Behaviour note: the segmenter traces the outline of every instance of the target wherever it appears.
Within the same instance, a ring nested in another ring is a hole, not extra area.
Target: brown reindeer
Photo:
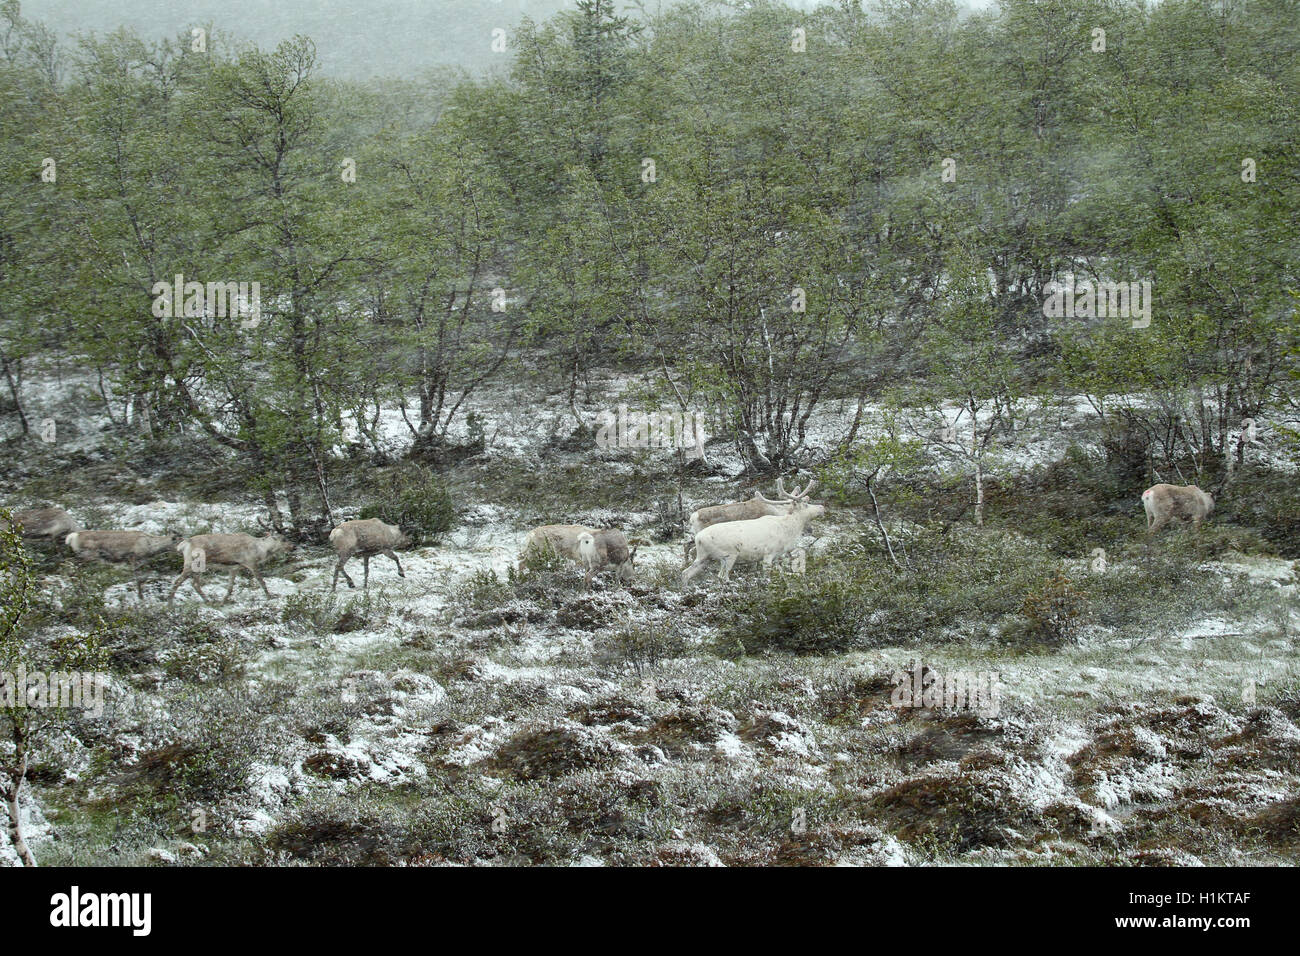
[[[383,554],[391,558],[396,564],[399,577],[406,577],[394,549],[410,547],[411,541],[398,527],[387,524],[378,519],[360,519],[343,522],[330,533],[329,540],[338,554],[331,590],[335,590],[341,573],[350,588],[355,588],[355,584],[345,570],[345,564],[354,555],[362,556],[364,569],[363,589],[368,588],[369,561],[372,556]]]
[[[31,510],[13,512],[12,522],[0,518],[0,530],[14,526],[20,527],[23,538],[48,538],[58,540],[64,539],[67,534],[79,530],[79,525],[67,512],[56,508],[43,508]]]
[[[240,569],[247,570],[261,586],[269,601],[271,596],[259,569],[272,555],[293,550],[294,545],[276,534],[268,534],[259,538],[244,534],[208,534],[193,536],[182,541],[177,548],[184,558],[184,568],[172,586],[168,601],[170,606],[178,588],[189,579],[204,602],[209,603],[201,587],[199,577],[209,567],[228,568],[230,572],[229,587],[223,603],[228,602],[233,594],[236,576]]]
[[[618,580],[628,584],[633,580],[636,545],[631,546],[623,532],[617,529],[598,529],[581,533],[578,537],[576,544],[579,560],[587,569],[585,583],[589,588],[593,576],[606,569],[613,569]]]
[[[177,545],[177,537],[169,535],[150,535],[143,532],[131,530],[83,530],[67,534],[65,544],[81,559],[128,565],[136,581],[138,598],[143,601],[142,581],[139,572],[139,565],[154,556],[171,550]]]
[[[578,525],[544,525],[527,533],[518,563],[518,570],[522,571],[529,554],[550,550],[574,562],[587,570],[586,581],[588,586],[594,574],[607,568],[614,568],[620,581],[632,580],[636,547],[631,547],[622,531],[615,529],[601,529]]]

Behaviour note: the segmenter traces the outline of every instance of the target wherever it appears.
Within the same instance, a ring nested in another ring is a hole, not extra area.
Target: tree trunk
[[[881,535],[890,558],[896,568],[901,567],[892,547],[891,541],[882,520],[879,504],[872,483],[881,469],[877,468],[865,480],[865,485],[871,499],[873,508],[873,516],[878,530]]]
[[[3,791],[8,819],[8,832],[12,846],[24,866],[33,867],[37,864],[23,836],[19,804],[19,796],[25,777],[27,766],[27,741],[23,731],[16,722],[13,728],[13,737],[15,745],[14,763],[9,769],[9,779]]]
[[[20,420],[22,436],[26,436],[30,430],[29,422],[21,403],[19,387],[11,366],[11,361],[7,356],[0,360],[15,408]]]

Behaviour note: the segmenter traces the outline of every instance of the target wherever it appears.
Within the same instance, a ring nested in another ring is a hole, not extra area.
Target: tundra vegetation
[[[210,31],[205,48],[118,31],[71,38],[0,1],[0,503],[17,510],[59,509],[68,526],[21,536],[0,512],[0,670],[92,663],[111,678],[104,716],[0,705],[0,783],[7,808],[0,862],[172,864],[830,863],[1221,864],[1294,862],[1300,841],[1296,559],[1300,557],[1300,177],[1300,22],[1288,0],[1009,0],[975,13],[941,0],[819,5],[680,3],[634,13],[594,0],[512,31],[500,71],[483,77],[356,80],[324,71],[328,57],[305,35],[265,49]],[[1001,714],[890,706],[896,673],[998,673]],[[708,452],[599,445],[600,412],[619,407],[705,417]],[[1043,308],[1064,283],[1151,282],[1151,323]],[[387,551],[330,532],[373,519],[411,539],[373,588],[331,590],[349,556]],[[1209,516],[1182,508],[1150,535],[1143,491],[1193,485],[1215,496]],[[259,282],[259,321],[208,309],[208,283]],[[196,575],[198,564],[232,574],[227,603],[162,600]],[[184,539],[152,557],[87,543],[103,532]],[[683,582],[683,544],[701,535],[696,557],[733,571]],[[178,315],[157,315],[155,288],[188,277]],[[557,524],[575,533],[519,555],[528,530]],[[819,481],[815,506],[773,493]],[[726,503],[764,512],[706,523]],[[262,585],[232,591],[241,567]],[[783,533],[736,533],[753,521]]]

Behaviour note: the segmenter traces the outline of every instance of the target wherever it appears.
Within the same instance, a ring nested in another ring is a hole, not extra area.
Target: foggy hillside
[[[439,66],[461,67],[480,74],[508,62],[508,55],[491,51],[492,29],[510,30],[526,17],[542,23],[559,10],[575,8],[572,0],[369,0],[363,4],[345,0],[82,0],[24,0],[23,15],[52,27],[63,37],[86,31],[104,33],[124,26],[150,38],[174,37],[198,24],[210,23],[220,31],[268,49],[298,33],[310,36],[319,48],[321,72],[358,81],[374,76],[401,77]],[[787,5],[811,9],[818,5],[816,0],[795,0]],[[963,5],[979,9],[991,5],[990,0],[971,0]],[[662,6],[659,0],[647,0],[643,9],[652,13]],[[619,10],[636,11],[637,3],[619,3]]]
[[[359,80],[374,76],[405,76],[431,67],[451,65],[483,73],[507,58],[490,50],[493,28],[511,29],[527,16],[540,21],[573,4],[558,0],[376,0],[361,4],[346,0],[286,0],[272,3],[267,0],[29,0],[23,4],[24,14],[65,34],[87,31],[105,32],[124,26],[152,38],[173,37],[199,24],[210,23],[221,31],[266,48],[301,33],[316,41],[323,73]]]

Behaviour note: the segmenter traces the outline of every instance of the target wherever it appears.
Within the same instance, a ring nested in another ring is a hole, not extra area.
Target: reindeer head
[[[267,547],[267,552],[268,556],[276,554],[287,554],[295,550],[296,545],[285,537],[277,533],[271,533],[263,536],[262,540],[270,542]]]
[[[804,515],[808,520],[825,515],[825,506],[818,504],[809,504],[809,497],[818,484],[818,480],[814,478],[810,480],[804,488],[790,492],[785,489],[782,478],[778,478],[777,484],[779,493],[792,503],[792,514]]]
[[[261,536],[263,541],[270,541],[267,552],[268,556],[278,553],[288,553],[295,550],[296,545],[283,535],[278,526],[274,528],[260,516],[256,520],[257,527],[265,533]]]

